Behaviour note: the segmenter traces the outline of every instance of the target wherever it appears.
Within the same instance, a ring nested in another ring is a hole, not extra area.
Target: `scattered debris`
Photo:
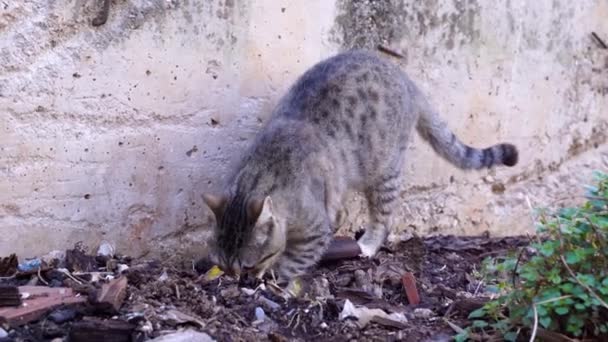
[[[321,262],[325,262],[339,260],[343,259],[354,258],[360,255],[361,251],[359,246],[356,240],[350,238],[340,237],[336,237],[330,244],[327,250],[321,259]]]
[[[22,304],[21,295],[17,286],[9,285],[0,285],[0,307],[5,306],[19,306]]]
[[[406,327],[407,319],[403,313],[393,313],[389,315],[384,311],[380,309],[371,309],[364,307],[357,308],[347,299],[344,304],[343,310],[338,317],[343,320],[349,317],[353,317],[357,319],[358,326],[362,328],[372,321],[383,325],[390,326],[402,329]]]
[[[18,265],[18,271],[23,272],[30,272],[35,271],[41,268],[42,266],[42,260],[37,258],[33,258],[35,259],[30,259],[23,262]]]
[[[316,268],[296,282],[301,295],[295,298],[286,295],[287,290],[276,286],[270,274],[264,281],[247,277],[238,278],[225,274],[208,261],[193,263],[191,259],[169,258],[165,260],[134,260],[116,253],[98,255],[99,249],[94,249],[90,256],[80,244],[65,253],[54,251],[40,258],[42,267],[34,271],[22,272],[15,267],[11,277],[0,278],[0,284],[13,287],[12,299],[16,287],[23,303],[17,307],[0,307],[0,322],[14,340],[100,341],[102,337],[114,341],[154,341],[211,340],[210,336],[219,340],[269,340],[273,341],[332,340],[401,340],[446,341],[446,336],[454,335],[444,316],[457,326],[468,326],[467,314],[487,301],[490,289],[472,273],[478,267],[483,255],[529,243],[528,238],[509,238],[432,236],[427,238],[400,239],[383,247],[373,259],[358,257],[356,240],[340,238],[337,244],[356,246],[354,254],[326,259]],[[12,325],[6,317],[6,310],[24,310],[41,300],[52,304],[42,308],[32,318],[27,311],[23,320],[10,316]],[[420,303],[414,307],[401,280],[409,272]],[[68,288],[71,292],[64,292],[68,302],[76,297],[77,303],[56,304],[56,296],[41,293]],[[25,284],[47,284],[52,287]],[[197,334],[202,329],[207,334]]]
[[[87,302],[87,298],[74,293],[71,288],[53,288],[41,286],[21,286],[19,291],[24,299],[23,304],[18,307],[10,307],[0,308],[0,322],[5,322],[14,327],[29,323],[37,320],[50,311],[58,306],[65,305],[81,304]]]
[[[73,249],[66,251],[66,267],[69,271],[74,272],[88,272],[95,271],[98,269],[96,260],[94,256],[88,255],[85,252],[82,247],[78,245]]]
[[[408,301],[412,305],[417,305],[420,303],[420,299],[418,291],[416,285],[416,279],[412,272],[406,272],[403,276],[402,281],[403,287],[405,291]]]
[[[214,280],[223,275],[225,273],[216,265],[215,265],[209,269],[205,274],[203,278],[205,280],[203,281],[209,282]]]
[[[255,320],[253,323],[255,324],[264,322],[266,315],[265,317],[265,313],[261,307],[256,307],[255,310]]]
[[[69,334],[69,340],[72,342],[103,342],[107,341],[120,342],[128,342],[132,341],[132,334],[135,329],[134,325],[122,320],[107,319],[107,320],[90,317],[86,317],[81,321],[73,324]]]
[[[164,335],[151,340],[149,342],[189,342],[193,341],[202,342],[215,342],[210,336],[205,333],[192,330],[184,330],[182,331],[176,332]]]
[[[114,256],[115,250],[114,246],[108,242],[104,241],[100,244],[96,255],[108,258],[112,258]]]
[[[65,251],[55,250],[48,253],[40,258],[43,262],[52,267],[61,268],[65,267],[65,263],[66,253]]]
[[[75,309],[71,308],[67,307],[69,308],[62,308],[55,310],[48,315],[48,318],[52,321],[58,324],[61,324],[72,320],[77,316],[77,312]]]
[[[434,316],[434,315],[433,311],[427,308],[416,308],[413,313],[416,318],[427,319],[428,319]]]
[[[0,277],[11,277],[15,275],[18,269],[18,260],[16,255],[14,254],[9,255],[11,256],[0,258]]]
[[[189,315],[177,310],[169,310],[159,316],[164,321],[173,326],[181,325],[189,323],[197,325],[200,328],[204,328],[205,324],[199,318]]]
[[[102,287],[97,296],[96,301],[100,309],[105,310],[116,313],[118,312],[126,296],[127,286],[127,282],[128,282],[126,277],[119,277],[121,278],[114,279],[107,283],[102,285]]]

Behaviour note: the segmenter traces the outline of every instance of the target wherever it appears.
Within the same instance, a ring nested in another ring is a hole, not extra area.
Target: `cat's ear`
[[[269,220],[273,217],[273,205],[270,196],[262,197],[253,198],[248,201],[247,208],[247,213],[249,217],[256,225],[267,222]]]
[[[218,220],[222,217],[226,204],[228,200],[228,197],[224,195],[203,194],[203,199],[206,204],[212,211]]]

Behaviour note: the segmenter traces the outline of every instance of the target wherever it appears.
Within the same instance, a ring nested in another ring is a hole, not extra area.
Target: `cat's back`
[[[314,124],[336,126],[334,130],[329,131],[330,135],[334,134],[339,125],[339,120],[361,119],[360,112],[365,111],[370,115],[369,119],[374,119],[380,109],[399,106],[398,99],[407,91],[410,83],[405,74],[395,65],[373,52],[364,50],[351,50],[331,57],[318,63],[305,72],[294,84],[280,102],[274,115],[309,121]]]

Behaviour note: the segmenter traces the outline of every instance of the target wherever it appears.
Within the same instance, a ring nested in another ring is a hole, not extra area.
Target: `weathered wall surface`
[[[152,0],[114,1],[107,24],[95,28],[89,24],[98,11],[96,1],[75,0],[53,1],[8,1],[0,12],[0,255],[15,252],[27,256],[69,246],[82,239],[91,247],[103,239],[117,243],[120,249],[137,255],[182,245],[184,251],[204,245],[211,219],[199,196],[204,190],[217,189],[226,171],[263,123],[278,98],[300,73],[317,61],[347,47],[374,47],[380,42],[405,55],[398,62],[423,89],[464,142],[481,146],[504,140],[516,143],[521,148],[521,161],[517,168],[465,173],[437,158],[418,138],[412,143],[399,227],[410,231],[475,234],[485,230],[498,234],[530,232],[527,197],[534,206],[576,201],[581,184],[588,180],[592,170],[608,168],[608,100],[608,53],[590,39],[591,30],[608,39],[608,4],[603,1],[574,2],[563,0],[486,2],[450,0],[418,1],[328,1]],[[349,229],[356,229],[366,220],[356,195],[351,204]]]

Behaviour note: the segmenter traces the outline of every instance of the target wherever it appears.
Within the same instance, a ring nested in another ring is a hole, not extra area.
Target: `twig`
[[[564,299],[567,299],[572,297],[572,295],[565,295],[561,296],[545,300],[533,303],[535,304],[533,305],[541,305],[557,301]]]
[[[534,315],[534,323],[532,333],[530,338],[530,342],[534,341],[537,334],[538,326],[538,318],[537,305],[540,305],[565,299],[572,297],[571,295],[565,295],[563,296],[562,296],[546,300],[534,303],[532,304]]]
[[[378,50],[382,52],[397,58],[403,59],[404,57],[405,56],[391,49],[380,44],[378,44],[377,47]]]
[[[177,299],[180,300],[180,292],[177,284],[174,284],[176,296]]]
[[[595,32],[591,32],[591,34],[592,36],[602,49],[608,49],[608,46]]]
[[[480,280],[474,292],[474,296],[478,296],[477,295],[481,287],[484,283],[484,281],[482,280]]]
[[[11,276],[0,277],[0,280],[9,280],[13,279],[17,276],[18,272],[13,273]]]
[[[49,283],[42,277],[41,272],[41,267],[39,267],[37,273],[38,279],[46,285],[49,286]]]
[[[515,266],[512,273],[512,281],[513,287],[516,287],[516,277],[518,266],[521,260],[521,258],[526,247],[522,247],[518,255]]]
[[[538,326],[538,314],[536,304],[533,304],[534,321],[533,328],[530,339],[529,341],[531,342],[535,342],[534,341],[536,337]]]
[[[70,273],[67,269],[59,268],[61,269],[56,269],[60,272],[64,274],[76,282],[80,285],[82,285],[83,284],[81,280],[78,279],[71,274]]]
[[[565,259],[563,255],[559,255],[562,262],[572,277],[582,286],[596,298],[607,310],[608,308],[608,303],[602,300],[596,292],[588,286],[580,281],[576,276],[572,269],[570,268]]]

